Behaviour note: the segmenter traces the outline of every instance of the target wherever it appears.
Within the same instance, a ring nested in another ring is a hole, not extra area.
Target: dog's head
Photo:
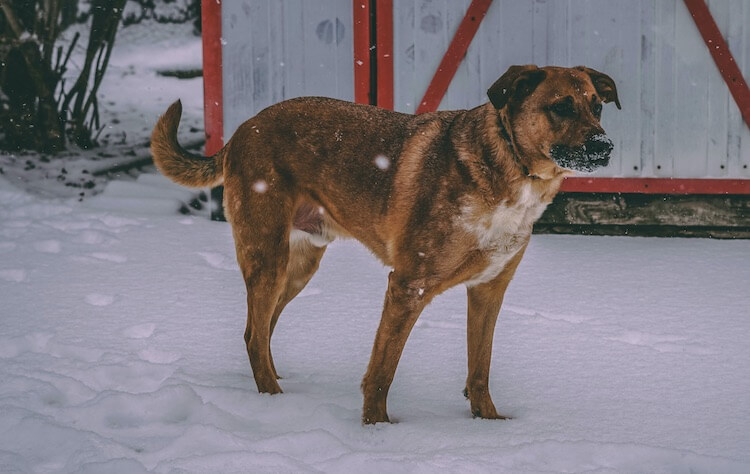
[[[613,145],[600,125],[602,103],[614,102],[621,109],[614,81],[607,75],[583,66],[572,68],[550,67],[539,68],[531,65],[513,66],[488,89],[488,97],[497,111],[500,122],[522,164],[530,175],[546,178],[559,174],[559,168],[589,172],[608,164]]]

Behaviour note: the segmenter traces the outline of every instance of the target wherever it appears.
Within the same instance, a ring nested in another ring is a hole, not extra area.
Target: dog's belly
[[[313,205],[312,203],[305,202],[299,206],[293,220],[293,228],[313,235],[322,233],[323,221],[323,211],[322,207]]]
[[[323,207],[309,202],[303,202],[298,208],[293,219],[292,228],[290,235],[290,240],[295,241],[299,241],[304,240],[317,247],[324,247],[333,241],[337,235],[328,221],[325,217],[325,211]]]

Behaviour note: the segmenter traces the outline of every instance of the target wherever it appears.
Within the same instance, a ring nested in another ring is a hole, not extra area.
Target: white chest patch
[[[534,192],[529,184],[525,184],[521,189],[518,201],[512,205],[501,203],[490,213],[477,216],[471,208],[466,208],[461,217],[463,226],[468,232],[476,236],[478,249],[484,251],[489,261],[487,266],[482,270],[465,282],[468,287],[488,282],[497,276],[503,269],[511,258],[519,251],[530,235],[534,222],[541,216],[547,205],[541,202],[538,195]]]

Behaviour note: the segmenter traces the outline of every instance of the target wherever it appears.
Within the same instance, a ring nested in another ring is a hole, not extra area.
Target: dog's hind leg
[[[271,321],[270,332],[270,336],[272,336],[280,315],[288,303],[302,291],[317,270],[326,248],[313,245],[310,240],[302,236],[293,235],[290,244],[290,254],[287,269],[286,285],[276,305]],[[271,355],[271,363],[272,369],[276,378],[280,378],[276,370]]]
[[[489,373],[495,324],[501,307],[505,292],[525,251],[525,245],[506,265],[499,275],[492,281],[467,288],[468,300],[467,339],[468,355],[468,373],[464,395],[470,400],[472,416],[490,419],[503,419],[508,418],[497,413],[489,392]]]
[[[228,180],[225,184],[225,197],[234,237],[238,261],[246,285],[247,295],[247,321],[245,340],[248,355],[259,392],[275,394],[282,391],[276,380],[271,359],[270,346],[271,324],[276,307],[286,288],[288,264],[290,251],[289,236],[294,205],[294,200],[279,179],[269,179],[264,187],[252,191],[238,183]]]

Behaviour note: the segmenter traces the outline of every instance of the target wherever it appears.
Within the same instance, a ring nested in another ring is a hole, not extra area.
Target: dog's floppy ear
[[[614,80],[612,78],[605,74],[584,66],[578,66],[577,69],[588,74],[597,92],[605,103],[615,102],[618,109],[621,109],[616,87]]]
[[[546,76],[546,72],[534,65],[513,65],[488,89],[487,94],[491,102],[496,109],[501,109],[508,103],[511,98],[521,99],[531,94],[538,85],[543,81]]]

